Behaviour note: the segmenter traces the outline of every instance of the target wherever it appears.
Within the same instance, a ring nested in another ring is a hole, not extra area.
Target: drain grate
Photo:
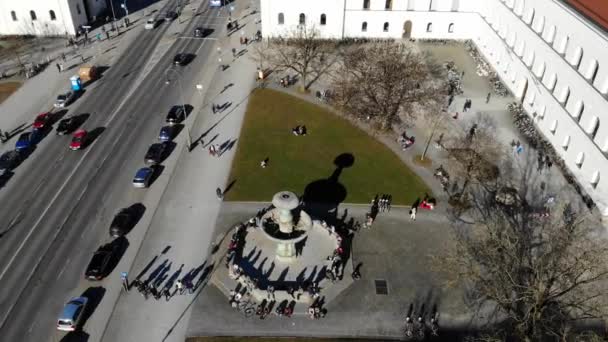
[[[375,290],[377,295],[388,295],[388,284],[386,280],[382,279],[377,279],[374,281],[375,285]]]

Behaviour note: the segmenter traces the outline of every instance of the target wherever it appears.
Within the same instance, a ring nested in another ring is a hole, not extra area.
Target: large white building
[[[98,16],[106,10],[107,0],[0,0],[0,35],[50,35],[54,36],[63,35],[75,35],[79,26],[86,25],[94,20]]]
[[[522,102],[527,112],[533,117],[539,129],[552,144],[585,190],[594,200],[603,215],[608,215],[608,1],[580,0],[559,1],[555,0],[391,0],[261,0],[262,30],[264,36],[284,35],[299,25],[314,25],[323,36],[336,38],[349,37],[420,38],[445,39],[471,39],[510,89]]]

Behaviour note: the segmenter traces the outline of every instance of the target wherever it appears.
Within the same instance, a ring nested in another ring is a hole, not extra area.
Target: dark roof
[[[608,31],[608,1],[604,0],[565,0],[565,2],[589,19],[594,22],[605,31]]]

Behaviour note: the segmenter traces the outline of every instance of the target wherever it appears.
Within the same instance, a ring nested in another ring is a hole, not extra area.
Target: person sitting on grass
[[[269,160],[268,156],[267,158],[266,158],[260,162],[260,166],[263,168],[266,168],[268,164]]]
[[[298,125],[297,127],[296,125],[296,127],[292,129],[292,133],[297,136],[299,135],[300,127],[302,127]]]

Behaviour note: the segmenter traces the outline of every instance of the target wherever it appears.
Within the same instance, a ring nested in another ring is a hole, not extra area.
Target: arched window
[[[432,23],[428,23],[427,25],[426,32],[432,32],[433,27]]]
[[[598,72],[599,66],[598,61],[594,59],[592,60],[591,60],[587,71],[585,76],[589,82],[593,84],[595,81]]]
[[[599,118],[596,116],[594,116],[591,120],[588,127],[587,132],[591,137],[593,139],[595,138],[599,129],[599,123],[600,125]]]
[[[363,9],[367,9],[366,10],[370,8],[370,0],[364,0],[363,3]]]
[[[454,29],[454,23],[450,23],[448,27],[448,33],[453,33]]]
[[[580,46],[578,47],[577,47],[573,53],[572,57],[570,60],[570,64],[576,68],[578,69],[580,65],[583,55],[583,50]]]
[[[535,10],[534,8],[530,8],[530,9],[527,16],[526,20],[525,20],[528,25],[529,25],[533,22],[535,15]]]
[[[553,91],[555,88],[557,81],[557,77],[556,73],[552,73],[547,79],[545,83],[545,86],[546,84],[548,90]]]
[[[392,0],[386,0],[385,5],[385,10],[392,10]]]
[[[599,171],[596,170],[593,174],[591,178],[590,182],[594,189],[596,188],[598,184],[600,179],[600,175]]]
[[[558,99],[561,104],[565,106],[567,104],[570,94],[570,90],[568,86],[565,86],[560,94],[559,98]]]
[[[583,164],[585,156],[584,152],[582,152],[578,153],[578,154],[575,162],[578,168],[581,168]]]
[[[325,14],[321,14],[320,21],[320,25],[324,26],[325,24],[326,26],[326,16]]]
[[[305,25],[306,21],[306,17],[304,13],[301,13],[299,16],[299,25]]]
[[[556,27],[557,26],[553,25],[547,30],[545,37],[546,35],[546,41],[550,44],[552,44],[554,41],[556,33]]]
[[[18,20],[16,14],[16,12],[15,11],[11,11],[11,16],[13,21],[17,21]]]
[[[567,35],[565,35],[562,39],[557,47],[557,52],[563,55],[565,52],[568,46],[569,42],[569,36]]]
[[[363,22],[361,27],[361,31],[363,32],[367,32],[367,22]]]
[[[388,32],[389,30],[389,23],[387,22],[385,22],[383,26],[383,30],[384,32]]]
[[[56,20],[56,16],[54,11],[52,10],[49,11],[50,19],[51,20],[53,21]]]
[[[550,128],[550,132],[553,134],[555,134],[558,126],[558,121],[556,120],[554,120]]]
[[[577,122],[581,120],[580,119],[585,108],[584,102],[582,101],[578,101],[574,109],[571,114],[572,116]]]
[[[544,29],[544,25],[545,19],[544,17],[537,17],[537,21],[535,24],[535,31],[538,33],[542,33],[543,29]]]
[[[33,21],[37,20],[37,17],[35,11],[31,10],[30,12],[31,20]]]
[[[278,23],[279,25],[283,25],[284,23],[284,15],[283,13],[279,13],[278,16]]]
[[[565,150],[567,150],[569,146],[570,140],[570,136],[566,135],[562,143],[562,148]]]

